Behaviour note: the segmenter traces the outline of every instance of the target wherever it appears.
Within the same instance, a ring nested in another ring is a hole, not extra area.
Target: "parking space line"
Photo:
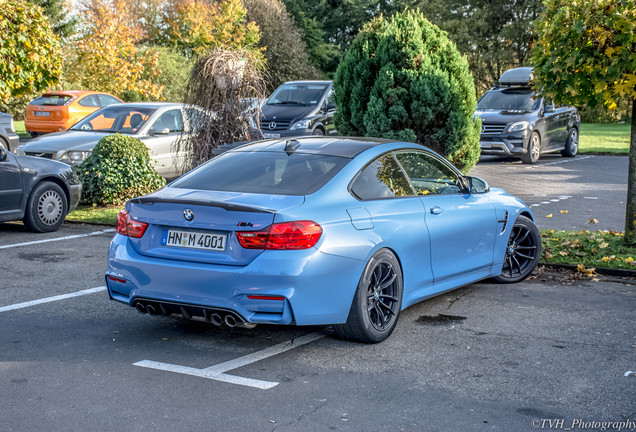
[[[139,361],[132,365],[137,366],[200,377],[234,384],[247,386],[262,389],[269,389],[274,387],[280,383],[274,382],[258,380],[231,375],[224,373],[230,370],[239,368],[264,359],[290,350],[325,337],[328,333],[320,331],[312,333],[292,340],[281,343],[254,353],[250,354],[206,368],[201,369],[178,365],[147,360]]]
[[[27,242],[5,245],[1,245],[0,249],[4,249],[22,246],[52,242],[65,240],[86,237],[100,235],[106,233],[110,233],[115,232],[115,229],[110,228],[104,230],[83,234],[73,235],[55,238]]]
[[[54,296],[31,301],[0,307],[0,313],[29,307],[41,304],[63,300],[70,298],[91,294],[107,290],[105,286],[100,286],[102,287],[98,287],[84,290],[61,295]]]

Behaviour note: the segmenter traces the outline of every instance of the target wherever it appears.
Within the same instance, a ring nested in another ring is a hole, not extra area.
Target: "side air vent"
[[[506,229],[508,220],[508,211],[505,211],[505,213],[503,219],[497,221],[501,224],[500,235],[504,233]]]

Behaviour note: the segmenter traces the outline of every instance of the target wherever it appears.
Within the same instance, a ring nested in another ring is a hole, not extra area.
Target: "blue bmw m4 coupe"
[[[428,298],[488,277],[503,283],[522,281],[533,271],[540,255],[541,241],[530,209],[520,200],[478,178],[465,176],[439,155],[417,144],[367,138],[306,137],[290,140],[269,140],[248,144],[222,154],[155,193],[130,200],[118,216],[117,232],[110,245],[106,278],[110,298],[136,308],[141,313],[197,319],[220,325],[251,327],[256,324],[332,325],[342,338],[366,342],[381,342],[391,334],[403,309]]]

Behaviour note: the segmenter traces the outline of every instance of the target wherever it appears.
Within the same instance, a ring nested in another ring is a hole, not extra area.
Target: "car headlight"
[[[306,129],[310,129],[312,125],[313,121],[311,120],[301,120],[301,121],[294,123],[290,129],[291,130]]]
[[[16,155],[20,156],[24,156],[26,155],[24,149],[24,145],[20,145],[16,148],[15,153]]]
[[[90,151],[69,151],[64,153],[60,159],[62,161],[73,164],[78,164],[88,157],[91,153]]]
[[[510,132],[527,131],[529,127],[529,122],[525,121],[520,121],[522,122],[518,122],[511,124],[508,128],[508,132]]]

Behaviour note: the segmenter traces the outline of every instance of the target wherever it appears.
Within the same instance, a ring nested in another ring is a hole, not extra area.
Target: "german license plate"
[[[487,149],[491,148],[491,144],[487,142],[480,142],[480,147],[483,148]]]
[[[270,133],[263,133],[265,139],[266,138],[280,138],[280,134]]]
[[[161,242],[162,245],[168,246],[219,251],[225,251],[227,238],[228,235],[216,233],[207,233],[187,231],[171,230],[164,230]]]
[[[51,114],[48,112],[41,112],[35,111],[34,114],[36,116],[48,116]]]

